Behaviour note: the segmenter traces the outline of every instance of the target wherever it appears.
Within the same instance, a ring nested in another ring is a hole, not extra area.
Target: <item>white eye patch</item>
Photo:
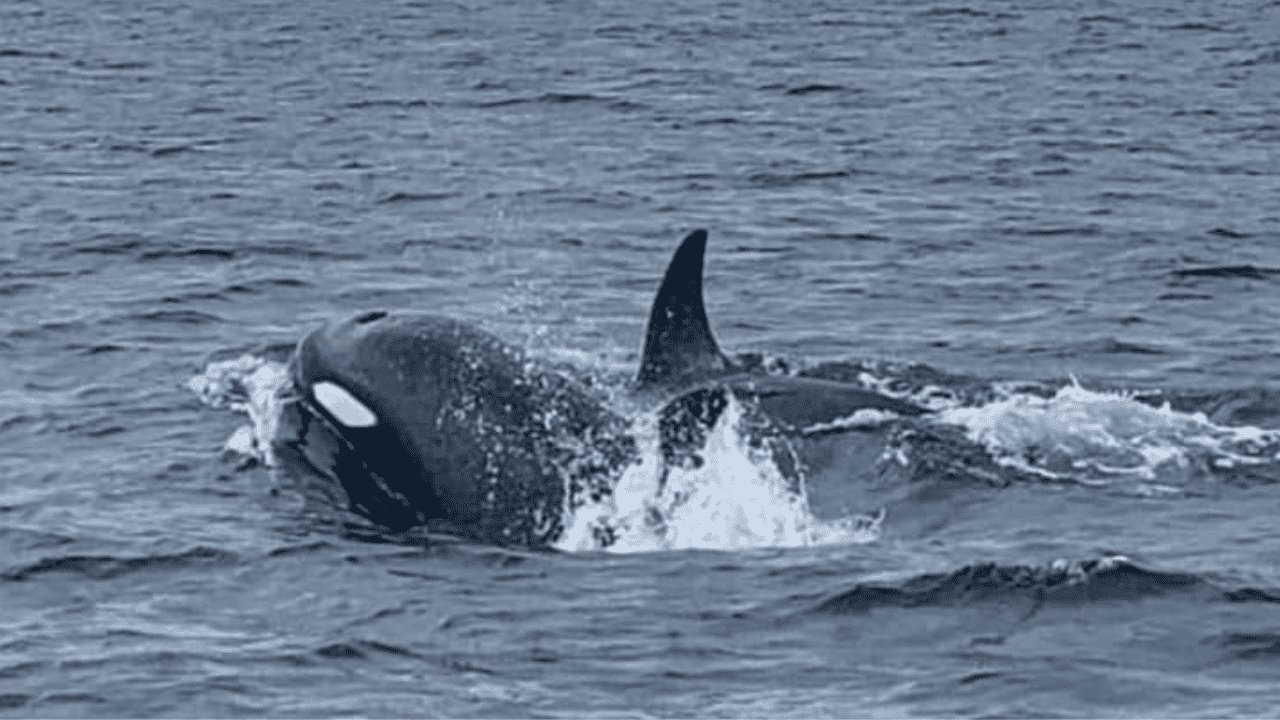
[[[377,417],[375,413],[355,398],[343,387],[328,381],[319,381],[312,386],[312,392],[317,402],[340,423],[350,428],[368,428],[377,425]]]

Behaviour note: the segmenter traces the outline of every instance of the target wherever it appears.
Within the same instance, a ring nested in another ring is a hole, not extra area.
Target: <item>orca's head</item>
[[[291,384],[276,440],[285,460],[298,460],[341,485],[353,510],[388,528],[400,530],[436,519],[450,519],[458,498],[448,496],[448,438],[438,437],[438,420],[452,390],[449,369],[457,362],[456,344],[448,341],[465,328],[453,321],[428,315],[402,315],[373,310],[314,330],[301,339],[289,364]]]

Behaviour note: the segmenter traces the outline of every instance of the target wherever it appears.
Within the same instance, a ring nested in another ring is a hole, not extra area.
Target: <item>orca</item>
[[[559,538],[572,509],[608,497],[625,467],[640,460],[630,421],[583,383],[548,368],[489,332],[450,317],[417,312],[371,311],[314,329],[300,340],[289,362],[290,381],[282,391],[282,411],[274,444],[284,462],[318,473],[342,488],[349,508],[391,531],[425,527],[500,545],[549,546]],[[773,375],[724,354],[711,331],[703,298],[703,266],[708,233],[697,229],[685,238],[670,261],[650,311],[640,363],[631,390],[634,396],[659,408],[659,436],[664,464],[699,462],[697,450],[732,396],[749,408],[757,442],[782,449],[789,438],[866,408],[909,417],[924,413],[917,405],[845,383],[788,375]],[[798,482],[803,469],[795,464],[785,471]]]
[[[420,526],[504,545],[542,546],[552,543],[563,529],[563,509],[608,495],[614,470],[635,458],[635,441],[625,433],[629,424],[570,378],[543,369],[517,348],[474,326],[434,314],[374,311],[319,328],[303,337],[292,356],[274,446],[285,463],[302,463],[341,485],[351,509],[394,532]]]

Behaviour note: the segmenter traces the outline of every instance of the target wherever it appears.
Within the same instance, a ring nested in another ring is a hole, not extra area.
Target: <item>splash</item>
[[[1274,463],[1280,456],[1280,432],[1252,427],[1217,426],[1201,412],[1188,413],[1175,410],[1167,403],[1157,406],[1140,401],[1134,393],[1090,391],[1075,383],[1063,387],[1050,397],[1019,393],[976,407],[954,407],[936,412],[939,421],[962,426],[971,440],[985,447],[998,463],[1047,478],[1104,483],[1126,477],[1150,482],[1158,478],[1163,482],[1196,475],[1196,469],[1221,470]]]
[[[691,549],[737,550],[771,547],[802,547],[873,542],[879,538],[883,515],[820,522],[811,515],[802,482],[798,493],[767,451],[753,446],[743,427],[744,409],[733,397],[708,434],[698,467],[664,467],[659,446],[656,416],[637,419],[636,437],[642,449],[642,460],[625,471],[610,498],[572,510],[557,548],[566,551],[605,551],[617,554]]]
[[[225,450],[271,466],[277,464],[271,447],[280,415],[280,391],[288,385],[287,365],[251,355],[244,355],[236,359],[212,362],[199,374],[191,378],[185,385],[207,405],[216,408],[226,408],[248,415],[249,424],[236,429],[226,442]]]

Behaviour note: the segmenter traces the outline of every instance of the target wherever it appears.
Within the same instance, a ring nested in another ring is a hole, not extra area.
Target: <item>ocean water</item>
[[[191,716],[1266,716],[1280,713],[1280,489],[1280,2],[1082,2],[585,2],[6,0],[0,7],[0,715],[20,717]],[[282,364],[299,336],[322,321],[369,309],[420,309],[473,321],[573,377],[619,394],[635,368],[647,308],[671,249],[693,227],[708,227],[707,305],[726,350],[762,353],[775,369],[847,380],[924,403],[932,412],[918,421],[856,417],[807,439],[828,459],[796,497],[727,421],[710,434],[704,467],[676,478],[688,502],[663,505],[646,476],[628,476],[611,514],[625,519],[662,507],[669,529],[601,549],[573,536],[552,552],[490,547],[437,537],[389,537],[308,496],[266,449]]]

